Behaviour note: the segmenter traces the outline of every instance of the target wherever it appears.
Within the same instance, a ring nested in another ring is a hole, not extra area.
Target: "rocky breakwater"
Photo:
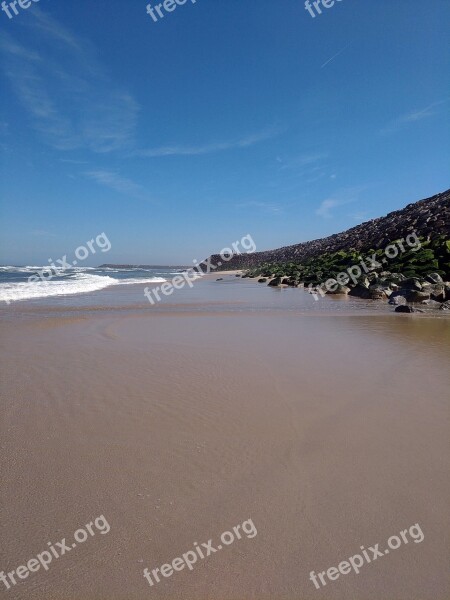
[[[408,205],[404,208],[390,213],[386,216],[368,221],[345,231],[328,237],[284,247],[278,249],[247,254],[237,254],[216,270],[235,270],[254,269],[264,264],[281,265],[292,262],[301,263],[318,257],[322,255],[336,253],[340,251],[361,253],[384,248],[395,240],[404,237],[409,233],[414,231],[422,238],[432,240],[441,235],[450,238],[450,190]],[[208,263],[216,265],[222,261],[220,255],[212,255],[209,259],[200,264],[205,271]]]

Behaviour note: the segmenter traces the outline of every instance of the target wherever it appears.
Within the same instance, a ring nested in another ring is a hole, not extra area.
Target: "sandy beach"
[[[13,599],[91,600],[161,598],[234,600],[251,599],[348,599],[445,600],[450,591],[447,565],[449,516],[448,390],[450,381],[446,367],[450,354],[450,321],[446,319],[335,311],[333,301],[325,299],[326,311],[243,309],[243,290],[285,298],[291,295],[229,278],[229,282],[201,281],[194,292],[205,299],[203,305],[172,298],[164,310],[134,309],[97,311],[81,307],[65,312],[29,305],[21,324],[12,315],[2,326],[3,401],[5,408],[2,466],[4,491],[2,509],[3,570],[13,570],[61,539],[73,540],[73,532],[103,514],[111,530],[93,537],[2,593]],[[419,543],[411,539],[385,556],[317,589],[309,574],[326,571],[376,543],[386,548],[388,538],[418,523],[425,538]],[[237,540],[186,568],[149,585],[142,570],[159,568],[209,539],[217,547],[221,534],[250,519],[258,534]],[[212,291],[227,288],[227,306],[214,306]]]

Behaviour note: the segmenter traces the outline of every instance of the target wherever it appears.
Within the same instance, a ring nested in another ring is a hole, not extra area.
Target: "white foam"
[[[134,284],[155,283],[163,283],[167,281],[166,279],[159,277],[155,277],[151,278],[137,278],[114,280],[116,281],[114,285],[130,285]]]
[[[15,301],[76,294],[81,294],[100,290],[112,285],[116,284],[116,280],[111,277],[85,274],[77,274],[75,277],[64,281],[59,280],[41,281],[35,282],[5,283],[0,284],[0,301],[11,302]]]

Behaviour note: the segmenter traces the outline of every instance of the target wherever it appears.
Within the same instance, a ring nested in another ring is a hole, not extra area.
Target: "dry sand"
[[[51,600],[123,600],[144,599],[231,600],[268,599],[443,600],[450,597],[449,568],[449,379],[446,369],[449,357],[449,320],[395,319],[385,316],[327,316],[269,313],[195,313],[181,309],[166,313],[111,314],[39,320],[6,323],[2,330],[3,411],[2,472],[2,571],[14,569],[62,538],[73,539],[73,532],[103,513],[111,528],[109,533],[93,537],[7,591],[0,581],[0,594],[8,599]],[[409,543],[350,574],[317,591],[309,578],[310,571],[324,571],[377,542],[386,547],[386,539],[419,522],[425,537],[422,543]],[[210,538],[216,547],[221,533],[251,518],[259,534],[239,540],[202,561],[150,587],[143,575],[144,566],[154,570]]]

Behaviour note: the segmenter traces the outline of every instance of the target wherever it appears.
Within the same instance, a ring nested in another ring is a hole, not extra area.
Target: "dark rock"
[[[413,306],[407,306],[405,303],[404,305],[398,306],[395,308],[395,312],[403,312],[408,313],[415,312],[415,308],[411,307]]]
[[[402,313],[406,313],[423,312],[422,310],[406,305],[400,305],[395,308],[395,312]]]
[[[369,290],[366,286],[359,284],[358,284],[352,288],[349,293],[350,296],[358,297],[364,299],[369,299],[371,298]]]
[[[443,279],[442,278],[439,274],[435,273],[431,273],[425,276],[425,280],[433,284],[436,284],[443,283]]]
[[[430,294],[427,292],[415,290],[408,290],[405,296],[408,302],[422,302],[422,301],[430,299]]]
[[[282,282],[285,284],[286,284],[291,287],[296,287],[298,283],[299,282],[295,279],[289,278],[284,278],[286,279]]]
[[[224,278],[220,278],[216,279],[216,281],[222,281],[223,279]]]
[[[388,279],[390,281],[397,282],[395,283],[400,283],[406,279],[406,278],[403,274],[399,273],[391,273],[391,274]]]
[[[409,278],[402,281],[401,285],[402,289],[412,290],[416,290],[419,291],[422,289],[422,285],[419,279],[420,278]]]
[[[260,278],[259,280],[258,278],[258,283],[263,283],[267,282],[267,278]]]
[[[283,285],[285,285],[285,280],[288,278],[284,277],[275,277],[275,278],[269,281],[268,286],[275,287]]]

